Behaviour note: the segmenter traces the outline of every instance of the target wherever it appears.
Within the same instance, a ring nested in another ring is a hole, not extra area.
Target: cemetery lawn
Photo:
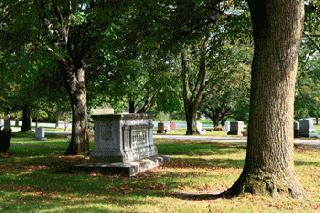
[[[156,144],[160,153],[171,156],[171,163],[146,173],[130,178],[115,176],[107,176],[97,173],[86,173],[73,170],[73,165],[86,161],[82,156],[74,157],[62,156],[67,146],[66,139],[59,137],[49,137],[48,141],[33,141],[31,135],[19,133],[13,138],[9,156],[1,155],[0,160],[0,212],[135,212],[258,212],[262,211],[273,212],[303,212],[320,211],[320,149],[315,150],[305,147],[295,148],[295,155],[296,170],[301,182],[308,194],[308,198],[304,201],[288,199],[284,197],[270,198],[248,195],[232,199],[202,200],[185,200],[178,197],[184,193],[211,192],[219,192],[224,190],[236,180],[242,170],[245,154],[245,144],[232,144],[193,142],[186,142],[157,140]]]
[[[186,128],[178,128],[174,131],[170,131],[166,133],[157,133],[157,131],[152,131],[155,133],[153,134],[168,135],[185,135],[186,133]],[[226,132],[222,131],[206,131],[205,134],[199,135],[195,135],[198,136],[228,136]],[[231,135],[230,135],[231,137],[233,136]]]

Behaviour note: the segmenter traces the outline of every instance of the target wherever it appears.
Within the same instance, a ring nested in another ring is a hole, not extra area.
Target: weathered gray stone
[[[226,134],[231,135],[243,135],[244,129],[244,122],[242,121],[231,121],[230,124],[230,129],[228,133]]]
[[[316,138],[319,136],[314,128],[313,124],[313,120],[314,119],[310,118],[299,119],[299,135],[302,137],[309,137]]]
[[[45,132],[43,127],[39,127],[35,129],[35,135],[34,139],[37,140],[47,140],[47,138],[45,138]]]
[[[151,116],[144,114],[106,114],[104,115],[96,115],[92,116],[95,121],[95,150],[90,157],[92,161],[96,163],[90,164],[90,167],[101,167],[98,165],[108,165],[111,163],[116,163],[120,167],[127,167],[125,165],[142,165],[137,161],[146,160],[149,158],[157,158],[158,152],[156,147],[153,142],[153,125]],[[153,163],[150,163],[148,169],[158,165]],[[111,170],[115,170],[113,165]],[[127,175],[135,174],[135,172],[131,173]],[[145,169],[138,169],[137,171],[143,170]],[[103,166],[109,168],[111,166]]]
[[[230,130],[230,121],[225,121],[224,124],[224,130],[225,132],[229,132]]]
[[[145,171],[159,166],[165,163],[169,162],[169,158],[167,156],[161,155],[155,155],[150,157],[135,161],[129,162],[104,163],[92,163],[77,165],[76,168],[78,169],[87,171],[92,172],[100,172],[104,174],[117,174],[125,176],[133,176],[137,174]]]

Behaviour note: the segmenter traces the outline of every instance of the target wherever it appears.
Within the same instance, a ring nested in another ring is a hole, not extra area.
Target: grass
[[[202,136],[227,136],[227,133],[223,131],[206,131],[205,134],[201,135]],[[186,128],[178,128],[174,131],[170,131],[166,133],[162,133],[160,134],[171,135],[185,135],[186,131]],[[154,130],[154,134],[159,134],[155,131],[157,130]]]
[[[62,155],[67,146],[65,138],[57,137],[49,137],[48,141],[33,141],[31,135],[25,134],[17,134],[12,140],[9,157],[0,157],[0,212],[264,212],[311,212],[320,211],[320,196],[319,192],[320,182],[320,151],[303,147],[295,150],[296,170],[301,182],[308,194],[307,200],[303,201],[293,200],[281,197],[271,198],[247,195],[232,199],[225,199],[198,201],[184,200],[173,195],[174,193],[189,192],[219,192],[228,188],[237,178],[242,170],[245,154],[244,144],[231,144],[192,142],[184,142],[160,140],[156,141],[160,153],[169,155],[172,159],[169,164],[140,175],[130,178],[115,176],[105,176],[98,173],[90,173],[78,172],[72,169],[74,165],[87,160],[80,157],[66,157]]]

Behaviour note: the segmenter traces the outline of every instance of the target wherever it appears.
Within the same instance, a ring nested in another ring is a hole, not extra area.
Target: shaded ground
[[[116,176],[105,176],[98,173],[85,173],[72,170],[74,165],[87,160],[81,157],[66,157],[61,155],[67,146],[64,137],[49,137],[49,140],[40,142],[31,140],[31,136],[20,134],[14,137],[9,157],[0,156],[0,212],[102,212],[221,212],[230,211],[234,212],[283,211],[307,212],[320,210],[320,197],[319,193],[320,181],[320,151],[304,147],[296,148],[296,169],[302,183],[309,195],[307,200],[303,202],[284,198],[265,198],[248,195],[229,200],[224,199],[200,201],[183,200],[174,195],[178,193],[219,192],[224,190],[232,184],[239,175],[243,166],[245,153],[245,143],[219,143],[195,141],[179,141],[155,140],[160,153],[170,155],[172,160],[169,164],[133,178],[128,178]]]

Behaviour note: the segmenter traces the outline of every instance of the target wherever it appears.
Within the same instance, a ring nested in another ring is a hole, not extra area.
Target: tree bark
[[[87,123],[87,107],[85,77],[85,72],[84,65],[81,59],[78,58],[74,61],[68,62],[73,64],[64,63],[60,62],[60,66],[63,66],[65,75],[65,85],[69,94],[71,104],[72,114],[72,135],[71,140],[65,154],[71,155],[80,154],[84,155],[88,155],[89,151],[89,137]]]
[[[26,132],[31,130],[31,114],[32,110],[31,106],[27,105],[26,105],[22,107],[22,121],[21,132]]]
[[[219,115],[215,115],[214,117],[213,115],[213,123],[214,127],[218,127],[219,125],[220,116]]]
[[[19,119],[15,119],[15,127],[19,127]]]
[[[135,101],[130,100],[129,103],[129,113],[135,113]]]
[[[254,56],[252,66],[252,73],[250,107],[247,150],[244,169],[239,178],[229,190],[225,192],[225,196],[234,196],[246,192],[257,194],[276,196],[278,194],[285,194],[294,198],[304,198],[305,194],[297,179],[294,169],[293,154],[293,108],[295,89],[295,84],[298,61],[298,51],[300,43],[304,13],[304,2],[300,0],[247,0],[251,14],[255,47],[254,48]]]
[[[5,111],[4,122],[4,126],[3,131],[11,131],[11,123],[10,125],[11,118],[10,111],[8,110]]]
[[[193,123],[196,124],[196,117],[197,111],[202,100],[203,95],[206,84],[206,76],[207,72],[206,65],[206,56],[205,43],[206,42],[202,41],[199,48],[200,55],[199,64],[199,70],[197,75],[197,79],[192,90],[189,85],[189,74],[190,70],[188,62],[187,53],[186,49],[181,49],[181,76],[183,85],[183,89],[182,91],[186,121],[187,123],[187,128],[186,135],[191,135],[198,132],[192,129]]]

